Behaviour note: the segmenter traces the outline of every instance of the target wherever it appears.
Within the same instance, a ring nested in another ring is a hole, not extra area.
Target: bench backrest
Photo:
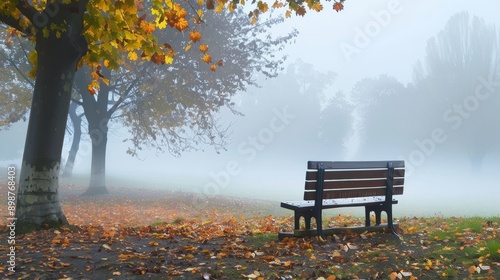
[[[309,161],[306,176],[304,200],[330,199],[363,197],[378,196],[385,196],[392,201],[392,195],[399,195],[403,194],[404,180],[404,161],[399,160],[395,161]],[[322,190],[320,194],[316,190]]]

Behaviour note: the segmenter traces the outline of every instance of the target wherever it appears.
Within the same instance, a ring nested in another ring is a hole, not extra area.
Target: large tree
[[[447,144],[455,147],[468,155],[473,169],[477,171],[481,169],[481,163],[487,152],[497,147],[500,140],[500,130],[496,122],[498,118],[498,108],[500,104],[498,82],[500,71],[500,36],[493,24],[486,24],[485,21],[475,16],[471,17],[468,13],[462,12],[450,18],[443,30],[428,41],[425,58],[416,64],[414,74],[416,87],[427,102],[426,114],[434,112],[435,121],[433,125],[438,125],[447,133]]]
[[[201,22],[202,14],[194,9],[195,14],[188,17],[188,11],[172,1],[152,0],[152,8],[145,11],[143,1],[75,0],[44,1],[8,0],[0,3],[0,21],[31,37],[35,45],[36,54],[32,60],[36,65],[36,75],[26,141],[22,162],[16,208],[16,231],[23,232],[36,229],[46,226],[60,226],[68,223],[61,209],[58,194],[58,183],[61,154],[75,71],[83,62],[95,68],[101,65],[115,70],[125,61],[123,53],[133,62],[140,58],[158,63],[172,63],[174,51],[166,42],[160,42],[153,33],[155,28],[173,28],[182,31],[193,28],[189,35],[192,42],[198,42],[202,35],[194,29]],[[288,7],[304,14],[306,5],[315,10],[320,10],[320,4],[312,1],[299,4],[291,1]],[[233,9],[239,3],[222,1],[217,1],[216,10]],[[267,4],[259,1],[253,15],[265,11],[269,8]],[[94,76],[94,83],[88,90],[98,90],[98,78]],[[214,1],[209,1],[210,6],[214,8]],[[287,4],[276,2],[276,6]]]
[[[246,13],[238,9],[231,14],[223,13],[205,13],[205,25],[199,28],[206,38],[200,47],[204,52],[208,52],[208,46],[218,46],[209,55],[220,58],[216,71],[202,65],[207,62],[199,59],[199,53],[191,51],[179,51],[173,64],[166,67],[162,65],[147,64],[125,67],[111,73],[105,69],[100,74],[109,78],[110,84],[101,86],[98,95],[94,98],[85,93],[91,74],[78,71],[75,86],[81,93],[81,99],[75,100],[73,104],[81,104],[88,124],[88,130],[92,143],[91,175],[89,187],[86,193],[90,195],[107,193],[105,178],[107,134],[110,120],[119,122],[128,127],[131,133],[129,154],[136,156],[141,148],[148,147],[161,151],[167,151],[176,157],[183,151],[197,148],[199,143],[211,145],[217,150],[223,148],[226,128],[218,124],[214,115],[224,106],[234,111],[231,99],[236,92],[245,90],[247,86],[254,84],[253,73],[263,73],[267,78],[276,76],[285,58],[277,55],[278,49],[283,48],[285,43],[297,35],[296,31],[273,38],[268,32],[283,19],[273,18],[256,25],[251,24]],[[170,35],[173,49],[180,49],[190,42],[181,34]],[[77,142],[74,138],[70,155],[74,159]],[[75,112],[70,117],[77,125],[79,118]],[[72,163],[68,157],[68,165]],[[78,136],[77,130],[73,136]],[[165,37],[160,33],[159,38]]]

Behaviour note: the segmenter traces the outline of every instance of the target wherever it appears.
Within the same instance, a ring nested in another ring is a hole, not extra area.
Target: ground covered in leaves
[[[64,211],[72,226],[16,236],[15,274],[7,270],[9,246],[7,242],[8,233],[5,225],[1,226],[0,260],[4,265],[0,267],[1,279],[240,279],[432,279],[500,279],[500,217],[443,218],[439,217],[424,218],[412,217],[398,219],[401,239],[383,232],[363,233],[346,232],[329,237],[323,242],[313,237],[278,241],[277,232],[281,230],[289,231],[293,222],[292,213],[279,210],[279,203],[227,197],[206,197],[189,193],[153,190],[110,188],[112,194],[98,197],[79,197],[85,189],[72,185],[63,185],[61,189],[61,199]],[[337,216],[333,215],[324,220],[329,227],[364,224],[362,220],[345,215]],[[6,217],[6,196],[2,192],[0,199],[5,207],[0,207],[0,215]]]

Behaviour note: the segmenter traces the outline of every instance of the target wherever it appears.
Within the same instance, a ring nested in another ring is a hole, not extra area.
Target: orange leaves
[[[213,60],[212,59],[211,55],[207,54],[205,54],[202,59],[204,62],[208,64],[209,63]]]
[[[295,11],[296,13],[296,14],[300,16],[304,16],[306,13],[305,7],[303,6],[298,7]]]
[[[189,24],[186,19],[182,18],[180,19],[176,22],[174,26],[175,26],[176,29],[180,31],[184,31],[189,25]]]
[[[121,260],[126,260],[131,259],[137,257],[135,254],[128,254],[122,253],[118,255],[118,259]]]
[[[189,25],[188,21],[186,19],[187,14],[186,10],[179,5],[180,4],[175,3],[172,8],[172,9],[167,10],[164,12],[164,16],[169,26],[175,28],[179,31],[184,31]]]
[[[268,8],[268,4],[264,2],[260,1],[257,4],[257,6],[260,12],[263,13],[267,12],[269,7]]]
[[[65,228],[28,235],[16,241],[25,256],[21,260],[25,270],[34,280],[37,275],[44,274],[48,278],[58,279],[63,275],[91,275],[93,279],[132,279],[136,275],[142,275],[146,278],[178,279],[320,279],[324,280],[349,279],[405,279],[409,280],[453,278],[462,279],[498,279],[500,264],[493,254],[498,249],[493,242],[489,252],[487,240],[496,241],[500,232],[500,218],[495,218],[489,225],[476,222],[476,231],[465,229],[471,227],[471,221],[465,221],[468,227],[463,227],[460,220],[455,218],[430,218],[400,219],[399,225],[404,231],[402,242],[385,233],[373,232],[360,234],[343,232],[327,237],[327,243],[320,242],[314,237],[288,238],[278,242],[276,234],[281,226],[288,225],[293,217],[262,216],[269,205],[253,200],[230,198],[210,197],[201,204],[193,199],[193,194],[185,192],[167,192],[141,189],[127,194],[120,188],[117,196],[87,200],[64,194],[63,207],[71,224],[78,225],[71,231]],[[362,219],[345,215],[325,218],[325,225],[339,226],[363,223]],[[447,235],[446,241],[433,239],[438,233]],[[62,191],[67,191],[70,187],[64,186]],[[84,189],[75,192],[79,195]],[[453,234],[459,231],[461,235]]]
[[[206,44],[202,44],[199,46],[199,50],[203,53],[206,53],[208,50],[208,45]]]
[[[154,53],[151,58],[152,59],[150,60],[156,64],[165,64],[165,55],[157,53]]]
[[[202,61],[203,61],[208,64],[212,63],[212,58],[210,54],[207,53],[209,48],[207,44],[200,44],[199,49],[201,53],[203,53]],[[191,31],[190,33],[190,37],[191,43],[195,43],[201,41],[201,33],[197,31]],[[223,61],[224,60],[220,59],[217,64],[211,64],[209,67],[211,71],[216,71],[218,65],[219,66],[223,66]],[[186,51],[190,50],[191,46],[191,44],[189,44],[185,49]]]
[[[150,23],[145,21],[141,21],[140,23],[140,27],[144,30],[146,34],[152,34],[155,30],[155,25],[154,23]]]
[[[194,43],[195,43],[201,40],[201,33],[197,31],[191,31],[190,34],[190,40]]]
[[[101,66],[99,63],[91,73],[91,81],[87,86],[87,90],[88,90],[90,94],[94,95],[95,94],[99,91],[100,87],[100,81],[102,81],[105,85],[109,86],[110,80],[101,74]]]
[[[335,2],[333,5],[333,9],[338,12],[344,9],[343,1],[339,2]]]
[[[207,0],[206,5],[207,10],[213,10],[215,7],[215,0]]]

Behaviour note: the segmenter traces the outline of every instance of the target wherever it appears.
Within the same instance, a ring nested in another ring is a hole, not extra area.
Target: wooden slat
[[[325,169],[359,169],[380,168],[386,168],[388,162],[393,162],[394,168],[404,168],[404,161],[400,160],[395,160],[393,161],[308,161],[308,169],[318,169],[318,163],[322,162]]]
[[[349,180],[327,181],[323,181],[323,190],[333,189],[356,188],[365,188],[382,187],[386,187],[386,179],[367,179],[363,180]],[[316,181],[306,181],[305,186],[305,190],[316,190]],[[393,184],[396,185],[404,185],[404,178],[395,178]]]
[[[330,190],[330,191],[325,190],[323,193],[323,199],[327,199],[350,198],[354,197],[377,196],[385,196],[385,187],[381,188],[359,189]],[[304,200],[315,200],[315,191],[306,191],[304,194]],[[393,191],[393,195],[403,195],[403,186],[394,186]]]
[[[369,170],[324,170],[324,180],[347,179],[358,179],[381,178],[387,178],[387,169],[373,169]],[[310,170],[306,172],[306,180],[317,180],[317,170]],[[404,169],[394,169],[394,177],[404,177],[405,171]]]

